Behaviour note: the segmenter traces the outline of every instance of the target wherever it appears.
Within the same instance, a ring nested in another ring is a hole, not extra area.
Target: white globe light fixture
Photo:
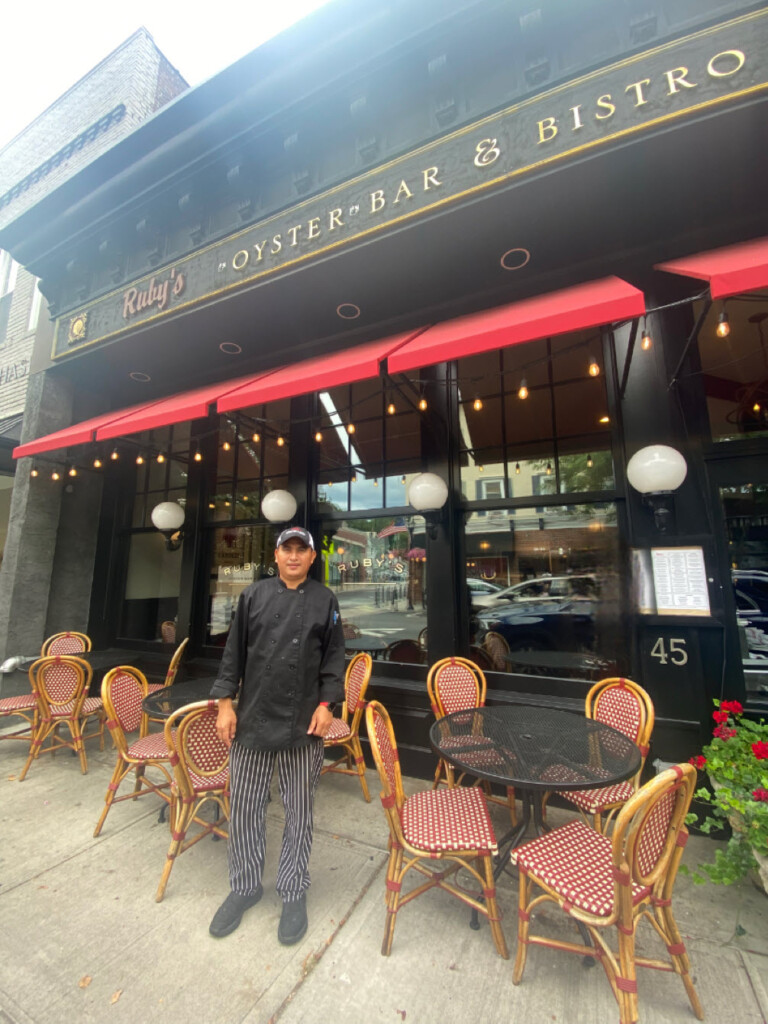
[[[419,512],[437,511],[445,505],[448,495],[448,487],[444,480],[436,474],[426,472],[419,474],[412,479],[408,491],[408,503]]]
[[[436,539],[438,526],[443,517],[443,511],[448,495],[448,486],[440,476],[427,472],[419,474],[413,478],[408,488],[407,497],[408,502],[415,510],[424,514],[427,535],[432,541]]]
[[[666,531],[671,522],[673,514],[673,492],[681,486],[687,476],[687,464],[683,454],[668,445],[650,445],[636,452],[630,459],[626,466],[627,477],[631,486],[643,495],[644,503],[653,509],[655,527],[662,532]]]
[[[151,519],[154,526],[165,536],[167,549],[173,551],[179,548],[183,539],[182,527],[185,519],[185,509],[177,502],[166,501],[160,503],[154,507],[151,513]]]
[[[293,495],[285,490],[275,490],[267,493],[261,502],[261,512],[268,521],[275,523],[281,523],[289,521],[295,516],[297,509],[297,502]]]

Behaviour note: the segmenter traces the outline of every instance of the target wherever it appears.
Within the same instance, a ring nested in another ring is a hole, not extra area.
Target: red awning
[[[324,390],[378,376],[382,362],[393,353],[420,333],[411,331],[290,365],[251,380],[242,387],[230,391],[218,399],[217,408],[220,413],[237,410],[250,405],[266,403],[320,390]]]
[[[113,414],[111,420],[97,429],[96,440],[108,440],[127,434],[151,430],[194,419],[207,417],[210,407],[222,394],[240,387],[247,382],[253,380],[252,375],[243,377],[195,389],[147,404]]]
[[[645,300],[642,292],[619,278],[611,276],[435,325],[398,349],[388,360],[389,373],[405,372],[446,360],[478,354],[494,349],[640,316],[645,313]]]
[[[37,439],[23,444],[15,448],[12,454],[15,459],[61,449],[80,444],[90,443],[95,439],[96,431],[114,419],[118,416],[123,417],[129,415],[133,412],[145,408],[147,404],[142,404],[116,412],[110,412],[73,425]]]
[[[739,293],[768,287],[768,238],[764,237],[739,244],[709,251],[655,265],[655,268],[670,273],[704,280],[709,282],[712,299],[724,298]]]

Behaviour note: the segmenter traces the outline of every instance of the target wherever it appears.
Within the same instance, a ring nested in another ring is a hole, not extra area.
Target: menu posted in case
[[[704,553],[702,547],[682,547],[678,548],[655,548],[651,549],[656,606],[657,614],[695,615],[710,615],[710,609]]]

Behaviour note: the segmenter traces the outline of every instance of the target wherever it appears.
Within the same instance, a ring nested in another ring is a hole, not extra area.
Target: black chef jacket
[[[309,578],[296,589],[289,589],[278,576],[253,583],[241,593],[211,698],[238,697],[236,740],[246,748],[279,749],[307,744],[317,739],[307,733],[312,715],[322,701],[341,703],[344,699],[345,648],[338,603],[332,590]]]

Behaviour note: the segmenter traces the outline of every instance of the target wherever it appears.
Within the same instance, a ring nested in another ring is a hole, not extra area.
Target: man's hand
[[[237,717],[230,698],[220,698],[216,727],[217,734],[220,740],[229,748],[235,735],[237,723]]]
[[[325,738],[330,728],[334,715],[326,706],[321,704],[316,708],[311,720],[308,730],[308,734],[310,734]]]

